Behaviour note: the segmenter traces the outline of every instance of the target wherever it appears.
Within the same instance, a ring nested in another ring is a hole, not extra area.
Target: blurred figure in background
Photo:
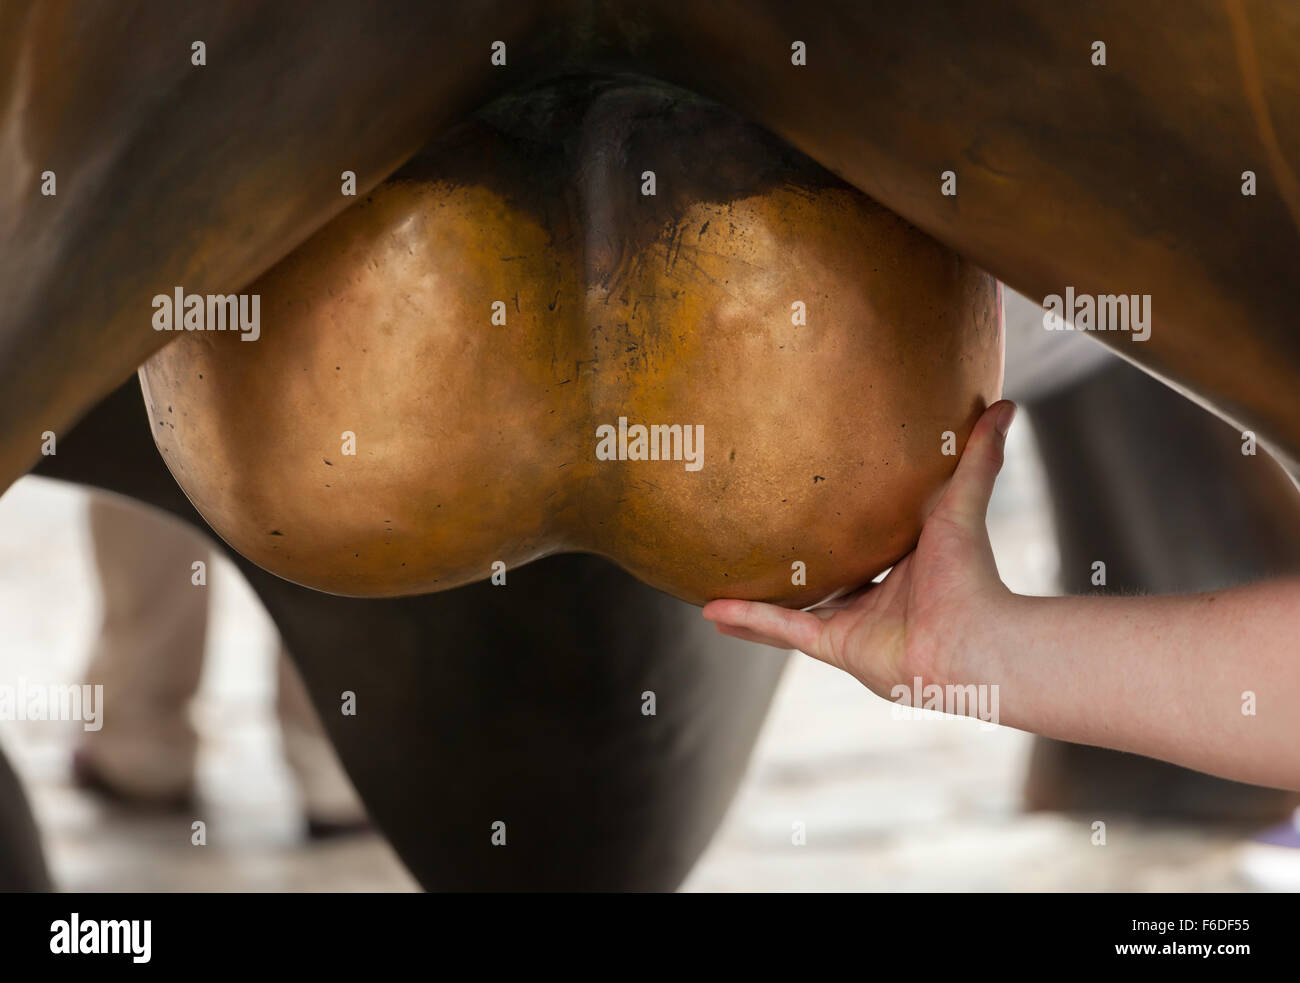
[[[85,678],[104,685],[104,702],[111,707],[101,730],[83,733],[73,759],[74,777],[80,785],[126,803],[158,809],[178,808],[192,800],[199,738],[190,718],[189,706],[200,685],[207,634],[209,593],[191,582],[195,560],[210,568],[213,557],[205,540],[187,527],[98,495],[89,507],[89,523],[103,598],[102,628]],[[321,837],[367,828],[364,810],[323,729],[288,653],[282,649],[277,660],[277,713],[286,761],[299,789],[310,836]]]

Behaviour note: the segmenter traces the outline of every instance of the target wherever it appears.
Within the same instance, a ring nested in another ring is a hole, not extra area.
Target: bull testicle
[[[586,80],[504,99],[445,136],[246,289],[261,296],[261,335],[253,345],[230,333],[186,333],[141,369],[154,435],[173,474],[214,529],[248,559],[294,582],[346,596],[390,596],[450,589],[553,552],[584,551],[608,556],[648,583],[697,604],[716,597],[754,598],[804,606],[862,584],[908,551],[970,428],[1001,386],[1000,308],[995,280],[808,160],[722,108],[662,86]]]

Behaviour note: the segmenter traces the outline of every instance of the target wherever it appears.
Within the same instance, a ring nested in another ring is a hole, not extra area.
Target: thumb
[[[1005,438],[1016,412],[1016,404],[1008,400],[1000,400],[986,409],[974,427],[948,486],[933,513],[968,525],[984,523],[994,483],[1003,463]]]

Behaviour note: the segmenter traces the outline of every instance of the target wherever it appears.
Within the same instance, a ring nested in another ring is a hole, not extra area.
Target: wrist
[[[905,706],[976,718],[995,724],[1000,723],[1000,640],[1011,621],[1008,610],[1018,598],[997,581],[995,590],[976,592],[961,600],[949,593],[909,626],[906,653],[888,691],[875,690],[881,695]]]
[[[1002,674],[999,665],[1005,647],[1004,642],[1010,625],[1015,624],[1012,609],[1016,603],[1025,600],[998,581],[988,590],[976,592],[963,599],[948,598],[936,605],[929,629],[923,633],[926,640],[913,657],[905,660],[903,682],[911,686],[919,676],[923,683],[946,687],[995,683]]]

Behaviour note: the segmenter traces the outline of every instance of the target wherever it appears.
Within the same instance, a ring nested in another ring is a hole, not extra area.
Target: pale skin
[[[978,422],[949,484],[925,524],[917,546],[882,581],[824,608],[805,613],[756,602],[718,599],[703,609],[721,633],[807,654],[847,672],[886,700],[895,686],[977,684],[998,685],[1000,723],[1048,737],[1147,755],[1221,777],[1300,791],[1300,578],[1282,578],[1201,594],[1152,597],[1035,597],[1013,594],[1000,579],[987,533],[986,512],[1015,406],[1006,400],[991,405]]]

